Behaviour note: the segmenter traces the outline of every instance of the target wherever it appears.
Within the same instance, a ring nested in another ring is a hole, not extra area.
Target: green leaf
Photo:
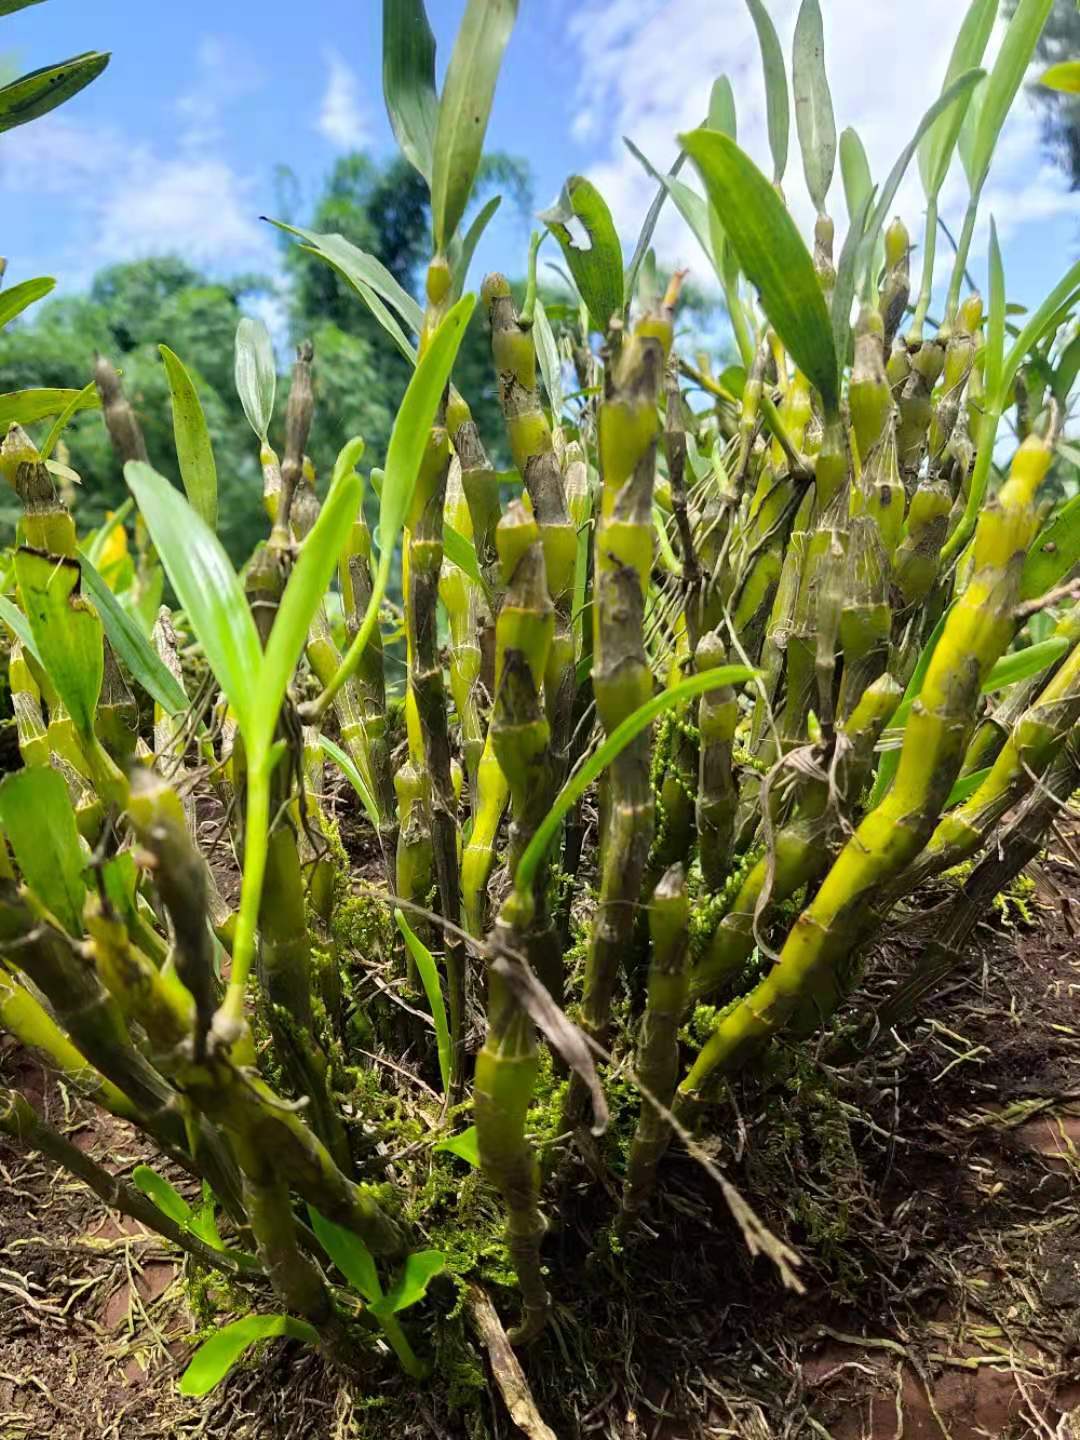
[[[381,487],[378,529],[380,553],[367,610],[343,664],[354,665],[364,650],[378,620],[378,614],[390,580],[394,548],[404,526],[430,430],[475,304],[475,295],[465,295],[448,312],[427,347],[410,380],[393,425]]]
[[[1004,353],[1006,312],[1006,296],[1004,270],[995,222],[992,215],[990,221],[989,266],[989,302],[987,320],[987,332],[984,359],[984,370],[986,390],[990,396],[1000,395]]]
[[[477,214],[462,240],[454,245],[452,266],[455,298],[462,293],[472,259],[477,245],[484,231],[501,204],[501,194],[490,198]]]
[[[835,166],[837,142],[832,102],[825,67],[822,19],[819,0],[802,0],[795,28],[793,52],[793,85],[797,127],[808,191],[818,213],[823,213]]]
[[[308,1213],[316,1236],[328,1256],[345,1277],[350,1286],[370,1305],[376,1304],[382,1297],[383,1293],[373,1257],[359,1236],[327,1219],[309,1204]]]
[[[1070,641],[1064,636],[1055,636],[1042,642],[1002,656],[994,665],[982,684],[981,693],[988,694],[1005,689],[1042,673],[1064,655],[1070,649]]]
[[[657,180],[665,193],[670,195],[684,221],[688,225],[715,271],[720,276],[719,260],[713,249],[713,238],[710,227],[710,206],[700,195],[683,182],[675,178],[673,172],[664,175],[656,169],[632,141],[624,138],[624,143],[650,176]]]
[[[947,111],[942,113],[924,135],[919,145],[918,157],[921,179],[928,199],[936,200],[947,174],[965,118],[972,101],[973,91],[960,96]],[[996,19],[999,0],[971,0],[952,52],[942,87],[943,94],[957,78],[966,71],[980,66]]]
[[[102,624],[95,609],[80,593],[80,565],[75,559],[48,555],[21,547],[15,554],[15,570],[22,602],[44,667],[68,711],[78,734],[84,739],[92,738],[95,713],[103,677]]]
[[[734,95],[730,79],[725,75],[721,75],[712,83],[706,127],[727,135],[733,140],[737,140],[737,118]]]
[[[354,472],[346,472],[332,488],[311,531],[303,541],[284,591],[259,668],[257,704],[246,739],[253,754],[263,754],[269,749],[285,694],[305,647],[310,626],[336,570],[338,559],[356,520],[363,488],[361,478]]]
[[[841,370],[846,364],[849,356],[852,306],[856,290],[864,230],[873,196],[872,189],[863,199],[849,227],[836,268],[836,278],[831,303],[831,318],[834,348]]]
[[[521,856],[513,880],[515,890],[520,896],[530,893],[536,871],[554,840],[566,814],[617,755],[659,716],[668,710],[719,686],[736,685],[753,678],[758,672],[742,665],[726,665],[698,673],[656,695],[627,717],[567,780]]]
[[[404,155],[430,186],[432,177],[432,161],[438,113],[435,74],[436,44],[422,0],[383,0],[383,32],[382,73],[384,98],[392,130]]]
[[[106,634],[117,656],[135,681],[171,716],[184,715],[189,707],[189,700],[182,686],[165,665],[132,616],[119,604],[110,588],[87,556],[81,555],[80,562],[83,585],[98,610]]]
[[[1063,349],[1054,369],[1052,383],[1052,393],[1064,407],[1080,371],[1080,329]]]
[[[160,345],[159,349],[163,359],[171,392],[175,446],[183,485],[191,506],[211,530],[217,529],[218,491],[217,473],[210,436],[201,402],[188,372],[174,352],[165,345]]]
[[[56,280],[47,276],[25,281],[0,292],[0,328],[4,327],[19,314],[29,306],[50,293],[55,288]]]
[[[949,84],[943,92],[924,114],[912,138],[901,152],[886,180],[869,222],[864,243],[864,253],[868,253],[871,246],[876,244],[878,236],[884,228],[903,178],[920,142],[937,120],[964,96],[972,94],[983,77],[984,72],[975,69],[966,71]]]
[[[44,665],[28,620],[24,614],[5,596],[0,595],[0,616],[23,646],[44,669]]]
[[[450,1153],[464,1160],[474,1168],[480,1169],[480,1159],[477,1135],[477,1129],[475,1125],[469,1127],[463,1132],[440,1142],[433,1147],[435,1151]]]
[[[67,786],[60,772],[46,765],[20,769],[8,775],[0,785],[0,821],[28,887],[71,936],[78,937],[83,933],[83,908],[86,890],[83,874],[85,862]]]
[[[39,453],[44,461],[48,461],[59,439],[75,414],[80,410],[94,408],[100,406],[100,397],[97,392],[95,382],[92,381],[80,391],[71,392],[71,398],[57,416]]]
[[[206,1394],[221,1382],[249,1347],[261,1340],[282,1337],[293,1338],[313,1346],[318,1344],[318,1332],[307,1322],[282,1314],[268,1315],[250,1315],[225,1325],[195,1351],[179,1383],[179,1392],[186,1396],[198,1397]]]
[[[783,53],[775,27],[762,0],[746,0],[757,32],[762,58],[766,96],[767,123],[769,142],[774,167],[773,182],[779,184],[783,178],[788,158],[790,123],[788,85]]]
[[[1038,535],[1025,559],[1021,582],[1021,597],[1025,600],[1034,599],[1047,593],[1067,577],[1080,562],[1080,494],[1067,502]]]
[[[961,803],[975,793],[992,772],[988,767],[960,777],[955,783],[948,797],[944,808],[947,810]]]
[[[649,249],[658,219],[669,192],[662,178],[655,196],[646,215],[639,238],[624,277],[624,305],[628,306],[632,301],[640,268]],[[687,157],[684,151],[680,150],[671,168],[667,173],[667,179],[672,180],[677,176]],[[636,157],[643,162],[641,153],[634,150]],[[651,174],[652,166],[647,166]]]
[[[445,76],[435,130],[431,182],[431,205],[435,252],[444,255],[466,209],[479,166],[503,54],[517,15],[518,0],[468,0]]]
[[[5,431],[14,423],[27,426],[64,411],[75,400],[78,410],[100,408],[100,398],[95,387],[89,386],[82,390],[64,389],[31,389],[0,395],[0,431]]]
[[[988,77],[984,77],[973,91],[962,122],[957,143],[957,147],[970,191],[974,194],[975,184],[975,175],[973,170],[975,137],[979,126],[979,121],[988,86]]]
[[[236,388],[249,424],[261,442],[266,444],[274,407],[277,380],[275,359],[269,331],[262,321],[245,316],[238,324],[235,341],[235,380]]]
[[[744,273],[758,291],[761,304],[778,336],[821,396],[828,416],[839,413],[839,372],[830,319],[812,261],[791,217],[768,180],[730,138],[714,132],[699,130],[679,138],[703,178],[710,202],[716,209]]]
[[[533,334],[539,364],[552,413],[553,424],[558,425],[563,405],[562,368],[554,335],[541,299],[537,298],[534,309]]]
[[[839,144],[839,155],[846,207],[850,223],[858,212],[866,196],[872,192],[873,186],[868,159],[861,139],[852,127],[848,127],[841,134]]]
[[[42,0],[0,0],[0,16],[6,16],[34,4],[42,3]]]
[[[622,250],[609,208],[595,186],[582,176],[571,176],[567,181],[556,204],[538,216],[556,238],[581,297],[588,309],[593,329],[606,335],[612,316],[621,311],[624,291]]]
[[[1080,60],[1071,60],[1058,63],[1048,68],[1039,78],[1039,84],[1054,91],[1070,95],[1080,95]]]
[[[973,192],[980,189],[987,176],[999,135],[1033,56],[1037,42],[1053,4],[1053,0],[1019,0],[988,78],[972,143],[970,162]]]
[[[447,522],[443,524],[443,545],[445,557],[463,571],[484,593],[490,604],[494,598],[480,569],[474,544]]]
[[[375,1313],[380,1316],[399,1313],[417,1303],[424,1297],[432,1280],[446,1271],[446,1256],[436,1249],[412,1252],[406,1257],[403,1267],[392,1287],[373,1308]]]
[[[325,735],[319,735],[319,744],[324,753],[337,764],[350,782],[360,799],[366,814],[376,833],[380,828],[380,819],[376,803],[369,788],[356,765],[347,753]]]
[[[220,542],[177,490],[145,462],[130,461],[125,467],[125,478],[137,502],[163,564],[213,674],[231,706],[246,740],[263,701],[259,691],[262,651],[243,589]]]
[[[202,1199],[198,1209],[193,1211],[189,1224],[191,1232],[212,1248],[222,1250],[226,1248],[219,1232],[216,1217],[216,1205],[213,1193],[207,1181],[202,1181]]]
[[[134,1185],[156,1205],[158,1209],[180,1226],[187,1228],[192,1220],[193,1213],[190,1205],[168,1180],[148,1165],[140,1164],[135,1167],[131,1177]]]
[[[440,1072],[444,1093],[449,1089],[452,1064],[452,1044],[450,1036],[438,968],[433,956],[408,923],[401,909],[394,909],[395,920],[415,963],[430,1007],[435,1029]]]
[[[39,118],[70,99],[100,75],[109,64],[110,55],[99,52],[87,52],[60,63],[44,67],[21,77],[0,89],[0,133]]]
[[[423,312],[419,304],[408,294],[385,266],[375,257],[362,250],[338,234],[322,234],[278,221],[272,221],[278,228],[301,239],[316,253],[335,267],[358,289],[362,287],[371,291],[393,308],[414,334],[419,334],[423,325]]]
[[[1060,324],[1059,312],[1080,294],[1080,261],[1076,261],[1030,317],[1006,356],[1002,367],[1001,386],[996,399],[1003,405],[1011,387],[1017,371],[1031,350]]]

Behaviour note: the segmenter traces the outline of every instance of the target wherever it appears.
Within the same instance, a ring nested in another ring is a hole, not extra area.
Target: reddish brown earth
[[[804,1296],[785,1294],[767,1260],[750,1261],[713,1182],[685,1153],[672,1153],[648,1229],[614,1254],[593,1245],[610,1212],[610,1191],[583,1167],[570,1175],[555,1205],[547,1252],[558,1303],[554,1326],[524,1360],[537,1403],[559,1440],[700,1440],[731,1436],[755,1440],[1021,1440],[1080,1440],[1080,960],[1062,895],[1079,894],[1072,862],[1061,856],[1042,870],[1036,928],[984,927],[969,965],[896,1042],[844,1070],[806,1061],[798,1076],[743,1083],[717,1122],[717,1159],[764,1221],[803,1255]],[[0,1440],[155,1440],[202,1436],[244,1440],[510,1436],[517,1434],[498,1398],[474,1391],[472,1407],[455,1409],[445,1383],[411,1390],[387,1367],[358,1395],[297,1346],[269,1346],[204,1403],[180,1399],[174,1385],[197,1325],[183,1271],[158,1239],[107,1213],[95,1198],[36,1159],[0,1147]],[[144,1154],[126,1126],[90,1116],[8,1043],[0,1041],[0,1080],[15,1083],[98,1160],[126,1174]],[[448,1313],[452,1293],[422,1311],[426,1332],[472,1344]],[[880,988],[902,955],[874,957],[863,988]],[[513,1313],[511,1297],[495,1292],[504,1317]]]

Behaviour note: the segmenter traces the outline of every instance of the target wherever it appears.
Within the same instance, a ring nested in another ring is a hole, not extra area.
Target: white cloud
[[[677,151],[676,134],[703,121],[713,80],[723,72],[731,79],[737,100],[739,143],[771,173],[761,63],[754,29],[744,5],[726,0],[582,0],[568,22],[578,52],[579,110],[571,133],[582,142],[607,133],[612,138],[588,172],[608,201],[624,239],[632,245],[656,187],[622,144],[622,135],[632,139],[656,167],[668,167]],[[906,0],[901,9],[869,0],[832,0],[824,9],[826,59],[839,131],[852,124],[865,144],[874,178],[881,182],[940,88],[963,9],[937,0]],[[1002,237],[1033,221],[1076,210],[1064,178],[1040,153],[1038,118],[1029,100],[1021,97],[1007,123],[985,194],[973,254],[984,252],[989,213],[994,212]],[[654,237],[658,250],[669,262],[688,261],[702,282],[711,279],[696,245],[669,204]],[[792,102],[791,144],[784,188],[797,220],[807,233],[813,212],[803,184]],[[918,243],[925,203],[914,162],[895,202]],[[941,196],[943,214],[958,224],[966,201],[966,185],[958,161]],[[779,0],[770,6],[786,57],[790,57],[797,0]],[[838,166],[829,206],[842,236],[845,212]],[[991,58],[1000,42],[1000,31],[991,44]]]
[[[327,52],[329,72],[317,124],[318,131],[332,144],[343,150],[359,149],[366,145],[371,137],[360,98],[357,78],[353,69],[334,52]]]
[[[48,196],[63,204],[66,228],[49,234],[49,264],[66,286],[85,284],[102,264],[173,252],[210,271],[273,268],[277,252],[267,227],[260,222],[254,183],[222,157],[223,138],[228,106],[262,84],[259,70],[234,54],[229,46],[211,37],[199,43],[190,88],[174,102],[183,123],[175,149],[133,137],[113,125],[89,126],[53,113],[21,131],[18,146],[8,147],[0,160],[0,194],[5,205],[33,206],[36,197]]]

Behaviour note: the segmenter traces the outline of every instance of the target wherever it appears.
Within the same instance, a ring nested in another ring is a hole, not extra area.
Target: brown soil
[[[714,1181],[685,1152],[672,1153],[648,1228],[621,1244],[610,1239],[611,1193],[584,1164],[570,1174],[557,1198],[547,1250],[557,1307],[553,1325],[523,1360],[540,1409],[559,1440],[701,1440],[732,1436],[755,1440],[961,1440],[1080,1439],[1080,1208],[1076,1200],[1080,1127],[1080,963],[1068,909],[1080,873],[1061,855],[1040,869],[1036,927],[985,926],[968,966],[929,1007],[925,1018],[854,1066],[784,1058],[769,1075],[742,1084],[713,1128],[729,1138],[714,1156],[768,1226],[799,1250],[805,1295],[785,1293],[767,1259],[750,1260]],[[444,1375],[419,1391],[376,1363],[365,1394],[338,1380],[310,1351],[276,1342],[243,1366],[206,1402],[181,1399],[174,1388],[195,1331],[210,1322],[205,1278],[191,1277],[159,1239],[109,1215],[93,1197],[40,1161],[0,1150],[0,1440],[153,1440],[201,1436],[246,1440],[510,1436],[518,1433],[495,1395],[444,1383],[450,1344],[473,1370],[481,1362],[446,1290],[426,1304],[416,1338],[441,1337]],[[127,1174],[145,1151],[128,1127],[91,1117],[13,1048],[0,1048],[0,1079],[16,1084],[103,1163]],[[883,987],[904,955],[873,956],[862,993]],[[505,1317],[514,1313],[512,1296],[494,1292]]]

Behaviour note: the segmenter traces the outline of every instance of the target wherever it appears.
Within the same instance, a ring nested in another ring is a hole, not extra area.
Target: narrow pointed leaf
[[[435,85],[436,44],[422,0],[383,0],[383,37],[382,70],[384,100],[393,132],[404,155],[419,173],[431,184],[434,141],[438,115],[438,102]]]
[[[1001,384],[998,399],[1004,402],[1017,371],[1031,350],[1060,323],[1059,312],[1080,296],[1080,260],[1072,266],[1035,311],[1030,316],[1005,358],[1002,369]]]
[[[373,1257],[360,1237],[324,1217],[310,1205],[308,1211],[314,1232],[324,1250],[352,1287],[371,1305],[381,1299],[383,1293]]]
[[[543,304],[538,297],[534,309],[533,334],[540,368],[552,413],[553,424],[558,424],[563,405],[562,368],[554,335]]]
[[[438,1152],[450,1153],[464,1160],[474,1168],[480,1168],[480,1158],[476,1127],[474,1124],[461,1133],[438,1143],[434,1148]]]
[[[167,668],[132,616],[121,606],[105,581],[87,556],[81,554],[80,561],[83,587],[96,606],[106,634],[118,658],[132,677],[169,715],[178,716],[187,712],[190,702],[180,683]]]
[[[774,167],[773,182],[779,184],[785,173],[789,149],[790,113],[787,77],[783,53],[774,24],[762,0],[746,0],[757,32],[762,58],[766,96],[767,123],[769,142]]]
[[[50,277],[42,277],[25,281],[0,292],[0,328],[5,326],[25,309],[51,292],[55,288],[56,280]]]
[[[327,736],[320,735],[319,744],[324,753],[340,768],[350,782],[360,799],[366,815],[376,832],[380,830],[380,819],[376,803],[367,784],[349,755]]]
[[[0,431],[4,432],[14,423],[27,426],[63,412],[72,401],[76,401],[78,410],[100,408],[100,398],[95,390],[47,389],[31,389],[0,395]]]
[[[395,909],[394,913],[396,922],[415,964],[429,1004],[435,1029],[439,1067],[444,1093],[449,1089],[452,1059],[452,1046],[438,968],[432,953],[411,927],[400,909]]]
[[[275,359],[270,335],[263,321],[244,316],[238,324],[235,341],[235,380],[236,388],[249,424],[261,442],[266,443],[273,414],[277,380]]]
[[[744,273],[758,291],[761,305],[785,347],[818,391],[829,415],[837,414],[839,403],[838,365],[828,310],[810,257],[794,223],[769,181],[729,137],[701,129],[680,138],[702,177],[710,202],[716,209]]]
[[[972,145],[971,166],[973,177],[973,189],[978,190],[987,176],[999,135],[1033,56],[1037,42],[1053,4],[1053,0],[1019,0],[996,59],[990,72]]]
[[[630,305],[635,291],[638,273],[650,246],[657,222],[669,192],[661,179],[657,192],[648,210],[636,245],[625,275],[624,284],[624,305]],[[667,174],[667,179],[674,180],[688,157],[681,149]]]
[[[1039,83],[1049,89],[1070,95],[1080,95],[1080,60],[1071,60],[1058,63],[1048,68],[1039,78]]]
[[[455,249],[453,265],[455,296],[462,294],[475,250],[487,226],[501,204],[502,195],[495,195],[489,199],[477,214],[465,235]]]
[[[91,737],[103,676],[102,624],[95,609],[80,593],[80,565],[75,559],[54,557],[35,550],[18,549],[15,555],[15,571],[23,604],[43,665],[68,711],[79,736]]]
[[[71,397],[57,416],[40,451],[43,460],[48,461],[60,437],[75,414],[82,409],[93,408],[101,403],[97,391],[95,382],[91,381],[82,390],[70,392]]]
[[[168,1180],[148,1165],[142,1164],[135,1167],[132,1172],[132,1183],[167,1216],[180,1226],[187,1227],[192,1218],[192,1208]]]
[[[475,305],[475,295],[464,295],[448,312],[428,345],[409,382],[393,426],[381,485],[378,529],[380,553],[371,594],[362,623],[349,648],[346,664],[362,654],[374,629],[390,579],[394,549],[405,522],[428,437],[443,392],[449,380],[459,348]]]
[[[931,126],[959,100],[972,93],[983,78],[984,71],[973,69],[964,72],[950,84],[924,114],[912,138],[900,153],[885,182],[867,225],[864,248],[876,245],[878,237],[884,229],[903,178],[920,142]]]
[[[28,887],[73,938],[83,934],[82,916],[86,890],[83,874],[85,863],[66,782],[58,771],[45,764],[15,771],[0,784],[0,822]]]
[[[678,179],[671,173],[664,175],[655,168],[633,142],[624,137],[624,143],[643,167],[661,186],[666,194],[670,195],[680,214],[694,235],[719,278],[720,268],[713,247],[713,239],[710,228],[710,207],[700,194]]]
[[[282,1337],[297,1339],[313,1346],[318,1344],[318,1332],[307,1322],[282,1314],[269,1315],[250,1315],[224,1326],[196,1350],[179,1383],[179,1392],[186,1396],[198,1397],[206,1394],[220,1383],[251,1346],[261,1340]]]
[[[979,121],[987,89],[989,77],[985,75],[973,91],[962,122],[957,142],[957,148],[970,191],[974,194],[975,182],[974,166],[975,150],[975,137],[979,127]]]
[[[582,176],[573,176],[568,179],[556,204],[539,216],[557,240],[577,288],[588,309],[592,327],[601,334],[606,334],[612,316],[621,310],[624,290],[622,252],[617,232],[608,206],[595,186]]]
[[[258,704],[254,718],[254,738],[248,738],[249,747],[257,753],[270,745],[285,694],[305,646],[310,625],[321,604],[357,515],[364,484],[355,472],[343,474],[330,493],[312,529],[303,542],[285,588],[262,659],[258,680]]]
[[[34,4],[42,3],[42,0],[0,0],[0,16],[6,16]]]
[[[402,1270],[383,1300],[373,1308],[378,1315],[395,1314],[408,1308],[423,1299],[433,1279],[446,1271],[446,1256],[436,1249],[412,1252],[406,1257]]]
[[[176,489],[145,462],[131,460],[125,467],[125,476],[171,582],[216,679],[233,710],[245,739],[252,733],[252,724],[260,706],[259,683],[262,652],[243,588],[219,541]]]
[[[936,200],[949,168],[973,93],[968,92],[959,96],[949,109],[938,117],[920,142],[918,156],[921,179],[928,199]],[[943,94],[963,72],[980,67],[997,15],[999,0],[971,0],[952,52],[942,87]]]
[[[299,248],[329,265],[360,297],[368,307],[373,315],[393,341],[405,359],[414,367],[417,362],[417,351],[415,345],[410,341],[394,313],[372,288],[359,279],[355,271],[348,271],[324,252],[312,246],[304,245]]]
[[[0,617],[24,647],[41,666],[43,663],[28,620],[24,613],[5,596],[0,595]]]
[[[271,221],[275,226],[301,239],[322,258],[333,265],[358,289],[362,286],[372,291],[382,300],[389,305],[414,333],[419,334],[423,323],[423,312],[419,304],[412,298],[379,260],[337,234],[322,234],[278,221]]]
[[[742,665],[727,665],[701,672],[665,690],[632,712],[580,766],[564,785],[521,856],[513,880],[518,894],[529,894],[538,867],[556,837],[565,815],[618,754],[637,736],[664,712],[714,688],[737,685],[753,678],[758,672]]]
[[[100,75],[109,64],[110,55],[98,52],[87,52],[57,64],[47,66],[23,76],[0,89],[0,133],[41,117],[70,99]]]
[[[822,17],[819,0],[802,0],[795,30],[793,53],[793,83],[797,127],[808,191],[817,211],[823,213],[835,166],[837,142],[833,109],[825,65]]]
[[[1004,354],[1006,313],[1006,293],[1002,258],[995,221],[991,215],[990,224],[989,265],[989,299],[984,367],[986,391],[991,397],[1000,393]]]
[[[1080,562],[1080,494],[1067,502],[1041,532],[1026,556],[1021,581],[1021,595],[1024,600],[1034,599],[1047,593],[1069,576]]]
[[[189,373],[174,352],[162,344],[159,348],[163,359],[171,393],[175,445],[182,480],[189,502],[211,530],[217,529],[218,489],[217,475],[211,440],[202,406]]]
[[[841,134],[839,144],[839,155],[846,208],[850,222],[859,211],[866,196],[871,193],[873,186],[869,164],[864,145],[854,128],[848,127]]]
[[[836,277],[831,303],[831,320],[836,357],[841,370],[848,363],[851,335],[851,312],[857,287],[865,224],[874,197],[872,190],[864,196],[850,224],[836,268]]]
[[[444,253],[465,212],[479,166],[503,54],[517,16],[518,0],[468,0],[450,59],[438,108],[431,179],[433,232],[436,252]]]
[[[714,82],[711,88],[707,122],[707,128],[728,135],[732,140],[737,140],[737,118],[734,95],[730,79],[725,75],[721,75]]]

